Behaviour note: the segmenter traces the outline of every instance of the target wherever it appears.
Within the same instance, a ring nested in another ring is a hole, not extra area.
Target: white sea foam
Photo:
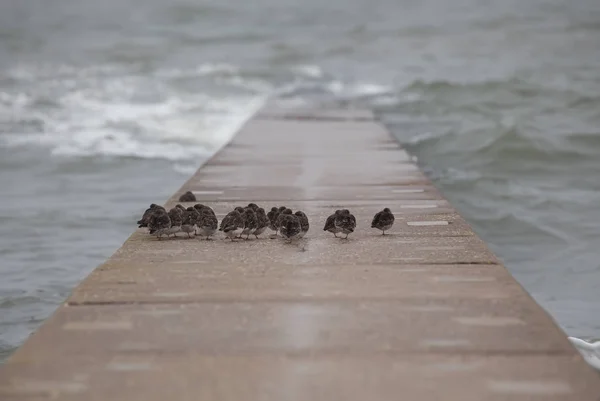
[[[300,75],[305,76],[311,78],[320,78],[324,76],[325,75],[323,70],[318,66],[314,65],[299,65],[292,68],[292,71]]]
[[[50,78],[51,73],[46,66],[41,71],[22,67],[12,73],[12,77],[25,84],[39,72],[50,79],[33,86],[24,93],[0,92],[0,121],[22,121],[34,119],[41,122],[43,129],[36,133],[21,131],[19,124],[10,124],[10,132],[0,135],[0,146],[15,147],[34,145],[48,147],[52,155],[66,157],[98,156],[156,158],[177,161],[199,161],[209,156],[225,144],[247,119],[251,117],[264,103],[269,95],[269,87],[256,88],[249,93],[231,90],[224,94],[204,93],[192,94],[174,90],[161,81],[161,72],[147,77],[124,73],[105,75],[100,79],[94,79],[94,71],[103,73],[110,70],[87,71],[84,75],[63,66],[57,66],[55,72],[58,77]],[[236,71],[234,66],[215,64],[204,64],[193,70],[180,72],[183,76],[201,76],[220,71]],[[36,100],[47,96],[51,92],[56,107],[45,109],[36,106]]]
[[[35,133],[35,128],[24,129],[18,124],[9,124],[12,132],[0,135],[0,146],[13,147],[34,145],[48,147],[52,155],[59,157],[87,157],[94,156],[154,158],[174,161],[177,171],[189,171],[190,161],[195,166],[223,146],[248,119],[270,98],[278,98],[278,102],[290,106],[305,105],[312,94],[329,94],[344,100],[366,97],[388,99],[393,93],[389,87],[367,82],[344,82],[327,78],[320,66],[304,65],[292,67],[295,77],[290,81],[277,85],[255,75],[245,76],[240,67],[222,63],[206,63],[185,69],[166,69],[142,74],[136,69],[125,70],[110,66],[87,68],[68,66],[20,66],[8,75],[20,82],[21,93],[0,92],[0,121],[34,121],[44,128]],[[178,77],[190,82],[190,87],[207,88],[196,91],[182,90]]]
[[[334,80],[326,85],[326,88],[332,93],[344,97],[354,97],[373,96],[390,94],[393,90],[389,87],[372,83],[361,82],[349,83],[345,83],[338,80]]]

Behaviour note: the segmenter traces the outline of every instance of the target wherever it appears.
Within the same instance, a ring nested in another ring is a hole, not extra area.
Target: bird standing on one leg
[[[310,227],[308,218],[304,212],[300,211],[296,211],[294,214],[298,219],[300,223],[301,229],[301,231],[299,235],[299,238],[303,238],[306,234],[308,232],[309,228]]]
[[[336,210],[334,214],[330,215],[326,220],[323,230],[326,231],[333,233],[336,238],[337,236],[337,232],[338,234],[339,230],[335,225],[335,220],[341,211],[342,210]]]
[[[375,214],[371,224],[371,228],[375,228],[380,230],[383,232],[382,235],[385,235],[385,231],[390,229],[394,225],[395,217],[389,208],[384,208],[383,210]]]

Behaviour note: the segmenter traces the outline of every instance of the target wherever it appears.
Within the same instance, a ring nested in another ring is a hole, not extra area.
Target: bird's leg
[[[338,238],[337,235],[337,233],[334,233],[334,237]]]
[[[346,234],[346,237],[343,239],[348,239],[348,235],[350,234]]]
[[[385,235],[385,230],[381,230],[383,231],[383,234],[381,235]]]

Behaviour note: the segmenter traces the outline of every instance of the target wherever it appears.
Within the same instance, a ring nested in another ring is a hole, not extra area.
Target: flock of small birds
[[[137,223],[141,229],[143,227],[148,229],[149,234],[156,236],[159,240],[164,236],[168,237],[183,233],[189,238],[196,236],[205,237],[207,241],[220,230],[231,241],[243,238],[247,240],[253,235],[257,238],[267,230],[272,231],[271,238],[280,237],[289,241],[303,238],[309,230],[310,226],[308,218],[304,212],[300,211],[294,212],[285,206],[272,207],[268,213],[261,207],[254,203],[250,203],[244,207],[237,207],[229,213],[219,222],[213,209],[203,204],[198,204],[186,208],[179,204],[167,211],[164,207],[152,203]],[[327,218],[323,230],[333,233],[336,238],[340,232],[345,240],[356,228],[356,219],[348,209],[339,209]],[[388,207],[374,215],[371,227],[382,231],[382,235],[393,226],[395,217]],[[179,198],[179,202],[195,202],[196,198],[192,192],[188,191]]]

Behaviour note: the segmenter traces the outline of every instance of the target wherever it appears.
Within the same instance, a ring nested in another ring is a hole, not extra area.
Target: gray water
[[[525,288],[551,313],[567,333],[586,338],[600,336],[600,2],[593,0],[422,1],[312,0],[200,1],[184,0],[8,0],[0,4],[0,360],[14,350],[50,314],[80,280],[118,248],[135,227],[133,223],[150,202],[162,202],[268,98],[289,106],[317,103],[371,107],[418,160],[437,185],[495,251]]]

